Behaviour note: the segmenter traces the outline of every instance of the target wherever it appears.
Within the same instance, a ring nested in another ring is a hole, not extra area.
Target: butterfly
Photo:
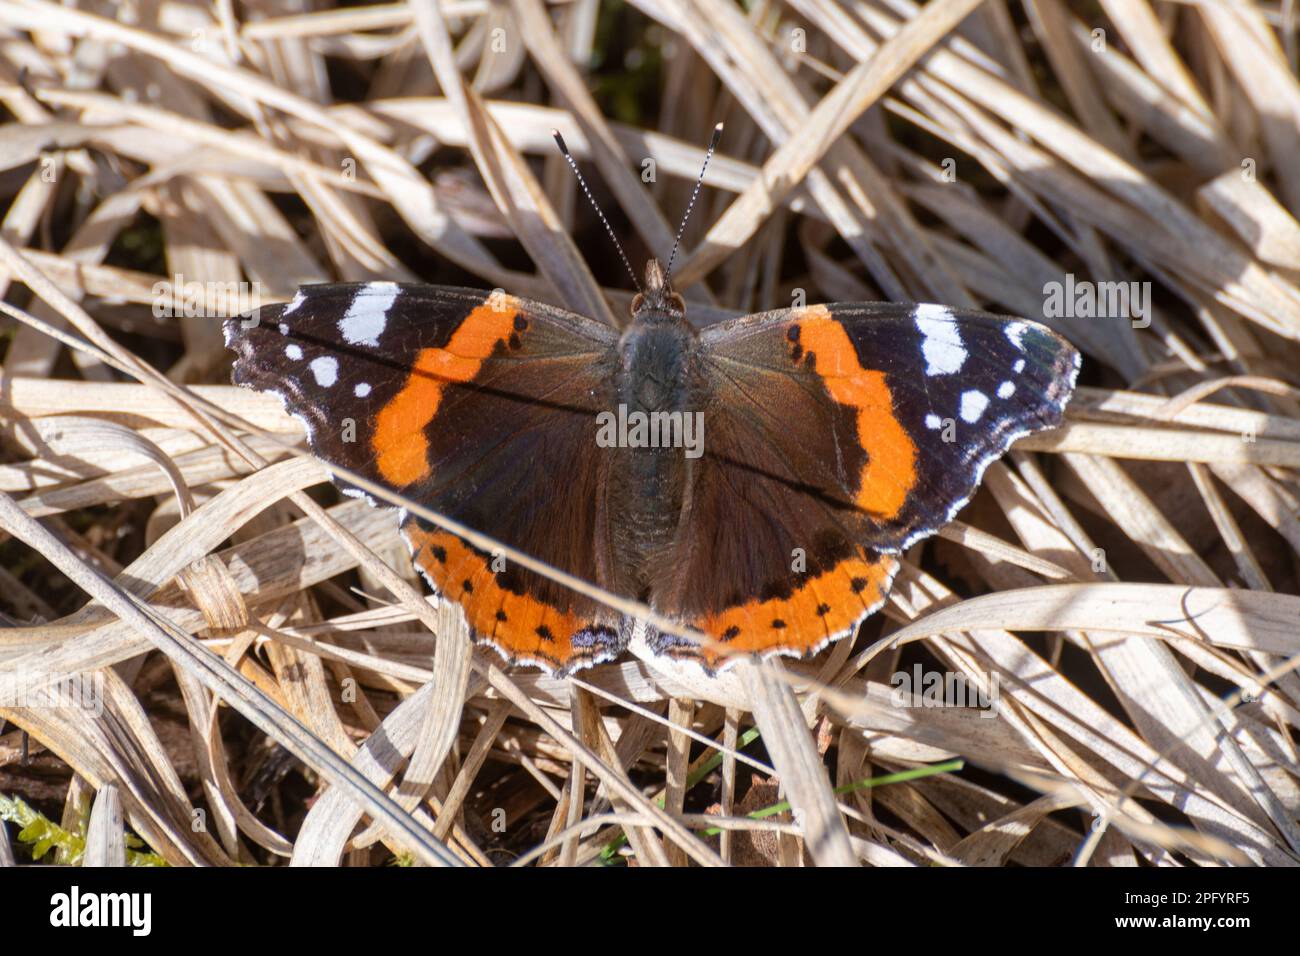
[[[945,525],[972,497],[986,468],[1019,437],[1060,424],[1080,366],[1080,355],[1063,337],[1033,321],[929,304],[837,303],[760,312],[696,330],[662,266],[652,258],[626,330],[539,302],[457,287],[381,282],[305,286],[288,302],[224,324],[236,383],[276,394],[307,429],[313,454],[549,565],[649,606],[661,615],[715,639],[717,646],[649,629],[652,650],[715,671],[746,654],[805,656],[848,634],[884,603],[902,551]],[[592,599],[478,547],[403,510],[398,521],[414,563],[437,593],[460,604],[475,637],[508,660],[563,674],[619,656],[630,640],[632,622]]]

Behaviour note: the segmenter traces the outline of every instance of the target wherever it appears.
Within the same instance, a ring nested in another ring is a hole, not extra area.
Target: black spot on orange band
[[[610,656],[618,649],[618,632],[589,620],[566,608],[559,608],[526,593],[519,585],[520,575],[492,569],[493,556],[479,551],[454,535],[422,524],[411,516],[401,526],[417,565],[435,591],[461,604],[474,637],[492,644],[512,663],[536,663],[555,673]]]
[[[819,649],[830,639],[847,635],[855,623],[882,603],[898,562],[888,555],[868,555],[861,547],[854,547],[850,554],[832,566],[804,576],[786,597],[750,600],[689,622],[697,629],[728,644],[729,649],[761,654],[776,652],[803,655]],[[725,656],[716,649],[692,646],[688,656],[699,658],[708,668],[716,667]]]

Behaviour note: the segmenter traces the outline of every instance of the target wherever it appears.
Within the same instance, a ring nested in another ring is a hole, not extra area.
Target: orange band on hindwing
[[[833,639],[847,635],[854,625],[882,604],[898,564],[895,558],[880,554],[872,561],[859,547],[853,556],[842,561],[822,574],[809,577],[787,597],[752,600],[691,622],[693,626],[727,645],[730,650],[749,653],[783,652],[802,656],[816,651]],[[730,656],[708,647],[701,647],[698,653],[707,667],[713,668]]]
[[[416,519],[410,518],[401,526],[416,565],[437,592],[461,604],[469,624],[476,637],[493,645],[512,663],[538,663],[553,671],[565,671],[614,656],[618,649],[616,630],[501,585],[502,578],[492,567],[493,558],[474,549],[457,536],[440,530],[421,527]]]

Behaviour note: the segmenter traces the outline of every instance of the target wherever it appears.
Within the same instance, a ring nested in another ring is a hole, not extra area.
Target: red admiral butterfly
[[[651,260],[625,332],[550,305],[460,288],[382,282],[304,286],[288,305],[260,309],[258,320],[230,319],[225,327],[236,383],[277,394],[307,428],[314,454],[569,573],[631,598],[745,653],[807,655],[848,634],[883,604],[902,550],[939,529],[972,497],[986,467],[1022,435],[1059,425],[1079,370],[1079,353],[1063,338],[1035,322],[925,304],[839,303],[755,314],[696,330],[658,262]],[[508,659],[563,673],[618,656],[632,630],[616,613],[532,571],[508,565],[403,510],[399,522],[415,563],[435,590],[461,603],[473,632]],[[731,657],[677,636],[651,633],[656,651],[716,668]],[[358,423],[355,441],[345,441],[344,418]]]

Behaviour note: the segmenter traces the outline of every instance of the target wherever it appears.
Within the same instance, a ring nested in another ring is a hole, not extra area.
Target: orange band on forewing
[[[384,479],[397,486],[406,486],[428,473],[427,451],[428,443],[423,431],[435,414],[441,397],[442,382],[433,377],[441,365],[439,349],[425,349],[420,352],[409,376],[401,391],[377,413],[371,443],[377,455],[377,466]]]
[[[511,296],[497,295],[475,309],[461,322],[445,347],[421,349],[403,387],[376,415],[371,444],[377,456],[377,467],[385,480],[401,488],[429,474],[428,441],[423,431],[436,415],[446,383],[470,382],[500,342],[506,341],[513,331],[519,303]]]
[[[819,304],[796,312],[796,321],[800,329],[799,342],[804,353],[815,353],[814,369],[835,401],[856,411],[857,439],[869,458],[859,477],[856,505],[879,518],[890,519],[899,514],[916,480],[916,446],[894,413],[891,393],[882,372],[862,368],[855,349],[843,326],[831,317],[829,310]]]

